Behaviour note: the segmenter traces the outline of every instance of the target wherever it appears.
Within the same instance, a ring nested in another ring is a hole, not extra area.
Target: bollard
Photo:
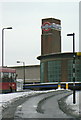
[[[66,90],[68,90],[68,83],[66,83]]]
[[[58,84],[58,89],[61,89],[61,84]]]

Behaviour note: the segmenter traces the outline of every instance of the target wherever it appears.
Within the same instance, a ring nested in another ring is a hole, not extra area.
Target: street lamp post
[[[19,61],[16,62],[19,63],[23,63],[23,74],[24,86],[25,84],[25,62]]]
[[[75,33],[71,34],[67,34],[67,36],[73,36],[73,104],[77,103],[76,102],[75,97]]]
[[[2,31],[2,69],[4,66],[4,30],[7,29],[12,29],[12,27],[6,27],[8,28],[3,28]]]

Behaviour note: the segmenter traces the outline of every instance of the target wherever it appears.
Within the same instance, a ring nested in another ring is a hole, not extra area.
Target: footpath
[[[66,113],[81,119],[81,91],[76,91],[76,98],[75,96],[76,100],[76,102],[77,103],[73,104],[73,94],[69,96],[64,98],[65,99],[61,99],[61,102],[65,102],[64,103],[64,104],[66,107],[66,111],[64,111],[63,105],[61,109],[65,112],[68,112]],[[64,101],[62,101],[62,100],[63,100]]]

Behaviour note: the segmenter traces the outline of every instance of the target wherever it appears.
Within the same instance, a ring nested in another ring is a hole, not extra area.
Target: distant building
[[[25,83],[39,83],[40,81],[40,65],[32,65],[28,66],[25,66]],[[17,75],[17,79],[24,79],[24,71],[23,66],[13,66],[15,67],[10,67],[16,69],[16,72],[18,76]]]
[[[42,24],[41,29],[42,27],[41,43],[41,56],[38,56],[37,59],[40,60],[40,81],[43,82],[73,82],[73,53],[61,53],[61,21],[57,19],[51,18],[45,18],[47,19],[42,19]],[[75,81],[81,82],[81,56],[77,56],[75,52]]]

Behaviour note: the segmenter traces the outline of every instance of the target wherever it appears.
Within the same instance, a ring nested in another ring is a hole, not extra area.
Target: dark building
[[[41,82],[73,82],[73,53],[61,53],[61,21],[53,18],[49,18],[45,19],[42,19],[42,25],[41,29],[42,27],[41,43],[41,56],[39,56],[36,58],[40,60],[40,78]],[[81,82],[81,56],[77,56],[76,52],[75,54],[75,81],[79,82],[80,80]]]

